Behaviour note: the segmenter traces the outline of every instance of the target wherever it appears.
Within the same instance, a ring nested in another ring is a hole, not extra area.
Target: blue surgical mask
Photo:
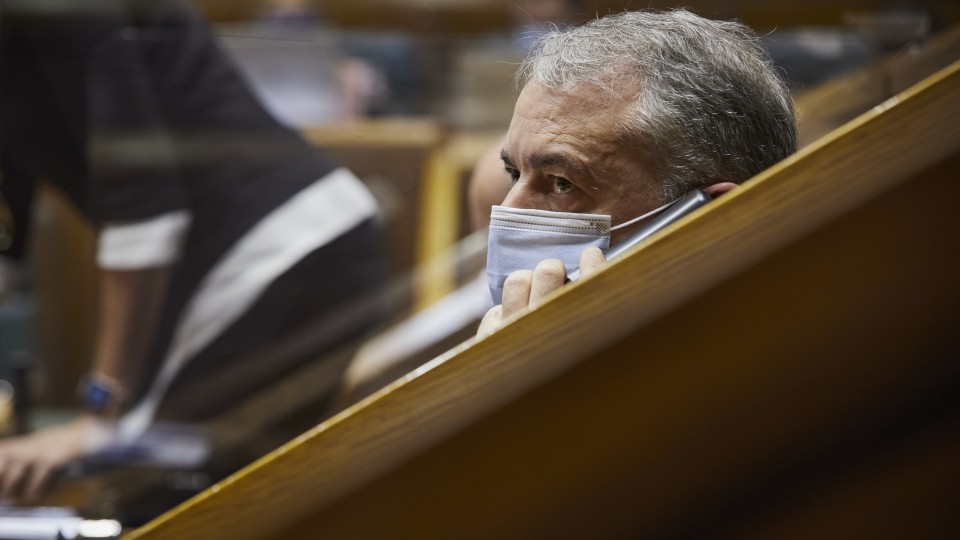
[[[513,272],[524,269],[533,270],[540,261],[550,258],[562,260],[568,274],[578,267],[581,254],[587,247],[596,246],[605,252],[609,246],[610,232],[630,225],[661,211],[670,204],[611,228],[611,215],[556,212],[541,210],[511,208],[496,206],[492,208],[488,239],[487,266],[488,285],[494,304],[501,304],[504,280]]]

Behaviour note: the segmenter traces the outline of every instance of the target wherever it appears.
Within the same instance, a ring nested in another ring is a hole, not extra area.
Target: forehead
[[[514,145],[523,141],[515,140],[520,136],[527,137],[538,135],[547,142],[569,143],[577,146],[591,142],[612,143],[617,142],[617,148],[622,147],[618,135],[621,120],[628,112],[632,102],[620,94],[591,85],[583,84],[567,89],[558,90],[545,87],[536,83],[529,83],[523,90],[518,98],[508,134],[507,145]]]
[[[634,93],[627,90],[616,92],[588,84],[583,84],[567,89],[556,90],[531,82],[523,90],[518,98],[503,150],[514,166],[536,168],[544,165],[543,156],[563,158],[548,160],[553,164],[577,164],[574,173],[583,171],[599,183],[620,183],[625,175],[635,178],[643,176],[643,167],[636,149],[622,136],[624,120],[634,107]]]

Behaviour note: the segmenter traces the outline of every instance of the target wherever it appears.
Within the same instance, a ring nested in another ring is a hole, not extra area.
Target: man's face
[[[627,100],[610,92],[586,85],[562,92],[549,89],[531,82],[523,90],[518,99],[502,153],[504,164],[515,182],[502,204],[507,207],[581,213],[610,214],[614,226],[651,210],[657,206],[656,190],[635,151],[617,136],[618,121],[624,118],[630,104]],[[634,227],[613,231],[611,240],[615,243]]]

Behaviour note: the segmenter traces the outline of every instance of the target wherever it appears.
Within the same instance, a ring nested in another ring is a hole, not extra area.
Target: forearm
[[[166,292],[169,269],[179,257],[179,247],[190,222],[189,214],[183,211],[173,211],[144,221],[107,225],[100,233],[97,260],[100,271],[100,313],[91,374],[97,377],[103,377],[128,394],[137,388],[155,332],[155,328]]]
[[[140,381],[166,289],[168,266],[131,270],[101,270],[100,281],[100,313],[91,374],[113,380],[126,392],[134,391]]]

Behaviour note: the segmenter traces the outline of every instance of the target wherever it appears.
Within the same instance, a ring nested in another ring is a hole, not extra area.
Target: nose
[[[511,208],[520,208],[531,209],[536,208],[533,204],[533,199],[530,195],[529,189],[526,182],[521,179],[514,184],[509,191],[500,206]]]

